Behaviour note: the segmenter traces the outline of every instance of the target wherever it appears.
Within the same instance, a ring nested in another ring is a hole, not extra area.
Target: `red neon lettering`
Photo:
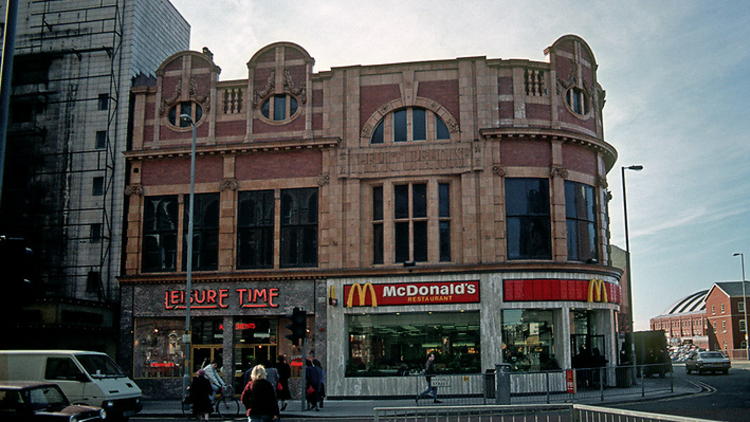
[[[210,303],[216,303],[216,291],[212,290],[208,290],[207,293],[207,302]]]
[[[254,302],[257,302],[260,297],[264,302],[267,302],[266,294],[266,290],[264,289],[254,289]]]
[[[228,306],[224,301],[228,296],[228,290],[226,289],[220,289],[219,292],[219,307],[223,308],[227,308]]]
[[[278,304],[273,303],[273,299],[279,296],[279,293],[278,288],[273,288],[269,289],[269,296],[268,301],[269,307],[274,307],[272,308],[278,307]]]

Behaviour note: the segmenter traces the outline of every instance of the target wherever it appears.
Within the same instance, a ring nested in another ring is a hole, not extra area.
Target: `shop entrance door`
[[[254,367],[255,365],[262,364],[267,367],[271,367],[275,364],[277,353],[277,347],[274,345],[243,345],[235,347],[235,391],[242,391],[244,388],[244,382],[243,378],[246,371]]]
[[[573,359],[571,363],[572,368],[576,366],[574,364],[576,361],[575,357],[579,355],[582,350],[585,351],[584,355],[589,359],[593,354],[594,349],[598,349],[600,353],[604,354],[605,348],[605,340],[604,335],[574,334],[571,337],[571,355]]]

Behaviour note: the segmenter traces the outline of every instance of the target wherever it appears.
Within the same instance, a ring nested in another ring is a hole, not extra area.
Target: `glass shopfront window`
[[[182,341],[182,334],[185,328],[185,319],[137,318],[135,322],[134,378],[175,378],[182,377],[184,372],[183,365],[185,353]]]
[[[503,362],[510,364],[513,371],[538,371],[560,369],[555,359],[554,334],[553,312],[549,310],[524,309],[503,310]]]
[[[234,355],[235,363],[235,387],[236,391],[240,391],[245,386],[242,384],[244,372],[258,364],[264,364],[266,367],[271,366],[276,362],[277,352],[277,319],[267,318],[251,318],[247,317],[235,319],[234,330],[234,335],[235,351]]]
[[[410,313],[410,314],[348,315],[346,320],[349,337],[349,355],[346,368],[346,376],[393,376],[400,375],[404,369],[412,373],[423,371],[428,353],[436,353],[436,365],[442,373],[471,373],[480,372],[480,345],[479,312],[456,312],[434,313]]]

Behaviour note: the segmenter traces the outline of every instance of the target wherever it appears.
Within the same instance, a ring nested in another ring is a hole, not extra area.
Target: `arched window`
[[[377,123],[370,138],[370,143],[373,144],[416,142],[432,140],[450,140],[450,132],[447,126],[440,116],[433,112],[421,107],[408,107],[398,109],[387,115]]]

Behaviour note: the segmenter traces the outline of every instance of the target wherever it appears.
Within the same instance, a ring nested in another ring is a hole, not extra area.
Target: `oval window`
[[[265,100],[261,106],[261,112],[262,116],[269,120],[276,121],[276,122],[288,119],[294,116],[298,110],[298,103],[295,97],[286,94],[277,95],[271,96]]]
[[[189,101],[182,102],[175,105],[169,110],[167,118],[170,124],[177,127],[184,128],[191,126],[191,122],[185,119],[181,119],[180,116],[185,115],[189,116],[196,125],[203,117],[203,111],[201,106],[197,103]]]

